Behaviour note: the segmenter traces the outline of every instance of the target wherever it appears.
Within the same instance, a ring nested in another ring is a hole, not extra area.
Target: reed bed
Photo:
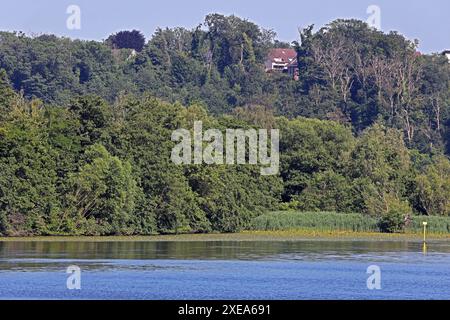
[[[335,231],[368,232],[381,232],[379,224],[379,219],[365,215],[356,213],[317,212],[283,211],[285,212],[272,212],[264,214],[253,219],[251,228],[252,230],[269,231],[294,230],[313,230],[322,232]],[[430,233],[441,234],[450,233],[450,217],[424,216],[413,216],[411,220],[405,228],[405,233],[420,233],[423,229],[423,221],[427,222],[427,229]]]

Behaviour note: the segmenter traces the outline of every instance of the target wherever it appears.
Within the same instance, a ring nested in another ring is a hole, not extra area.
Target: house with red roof
[[[276,72],[287,73],[293,77],[294,79],[298,80],[298,75],[297,54],[296,50],[289,48],[276,48],[269,50],[265,64],[265,68],[266,72]]]

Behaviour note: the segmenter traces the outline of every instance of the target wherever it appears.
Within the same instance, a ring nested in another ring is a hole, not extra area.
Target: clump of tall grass
[[[450,233],[450,217],[430,216],[413,216],[411,221],[406,227],[406,232],[417,233],[422,232],[423,228],[423,222],[426,221],[427,223],[427,230],[431,233]]]
[[[319,231],[343,231],[366,232],[378,232],[379,230],[377,219],[359,214],[348,213],[322,212],[306,212],[288,211],[286,212],[272,212],[257,217],[252,220],[252,229],[256,230],[270,231],[283,230],[308,229]]]
[[[382,232],[381,227],[380,219],[361,214],[353,213],[319,212],[280,211],[267,213],[257,217],[252,220],[251,229],[265,231],[306,230],[310,230],[327,232],[332,231],[372,232]],[[410,233],[421,233],[423,229],[423,222],[427,220],[427,229],[430,233],[443,234],[450,233],[450,217],[424,216],[413,216],[405,228],[405,232]]]

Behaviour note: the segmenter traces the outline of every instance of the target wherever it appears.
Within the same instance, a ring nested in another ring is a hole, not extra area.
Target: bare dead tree
[[[378,100],[380,105],[387,107],[391,116],[394,117],[396,113],[396,96],[398,93],[398,79],[396,73],[400,63],[394,59],[389,59],[377,55],[370,58],[367,64],[368,72],[371,78],[372,78],[377,89]]]
[[[413,139],[415,130],[414,115],[421,103],[422,98],[420,94],[419,86],[422,69],[417,56],[414,52],[407,52],[401,59],[397,73],[399,85],[398,87],[399,107],[401,112],[399,113],[402,120],[408,141],[411,143]]]
[[[441,116],[442,100],[441,96],[439,92],[433,92],[430,98],[429,97],[431,108],[432,106],[432,112],[434,115],[434,120],[436,124],[436,130],[439,132],[441,129]]]
[[[313,59],[324,71],[328,79],[333,90],[336,91],[337,84],[339,76],[342,74],[343,70],[342,60],[344,56],[345,50],[345,43],[343,37],[333,36],[325,41],[314,41],[311,46]]]
[[[354,58],[354,50],[348,40],[341,35],[331,34],[327,34],[324,41],[316,41],[311,44],[312,56],[317,65],[324,71],[327,79],[328,80],[333,91],[340,94],[345,103],[347,102],[350,91],[354,81],[354,66],[353,62]]]
[[[355,50],[355,75],[357,79],[363,88],[365,88],[368,83],[369,78],[371,74],[370,65],[369,66],[370,60],[371,59],[367,59],[363,58],[361,53],[359,50]]]

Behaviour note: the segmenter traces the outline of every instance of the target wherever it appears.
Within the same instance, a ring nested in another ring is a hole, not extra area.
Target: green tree
[[[38,101],[27,102],[17,101],[8,116],[8,121],[0,124],[0,233],[4,235],[35,235],[50,234],[58,220],[58,214],[60,206],[55,186],[57,180],[55,159],[56,154],[49,144],[42,104]]]
[[[335,122],[329,121],[324,121],[313,119],[299,118],[289,121],[284,118],[280,118],[276,126],[280,128],[281,139],[280,144],[281,166],[281,175],[283,179],[285,187],[283,197],[284,201],[289,202],[302,193],[312,178],[314,174],[330,170],[337,172],[342,172],[352,149],[354,144],[354,137],[349,129]]]
[[[76,233],[79,228],[86,234],[108,235],[113,234],[132,234],[134,230],[132,225],[136,199],[139,191],[136,182],[133,178],[131,165],[127,162],[123,162],[118,158],[110,155],[103,145],[95,144],[87,148],[79,171],[69,176],[72,186],[72,192],[67,195],[69,206],[65,211],[71,221],[69,232]]]
[[[121,31],[109,36],[106,42],[110,44],[113,48],[117,49],[121,49],[125,48],[129,49],[133,49],[139,52],[142,50],[145,44],[145,37],[140,31],[136,30],[130,31]]]
[[[372,215],[380,216],[390,211],[390,203],[403,203],[407,198],[407,185],[411,177],[410,157],[409,152],[404,143],[403,137],[400,131],[386,128],[375,123],[374,126],[366,130],[360,138],[350,156],[347,174],[353,181],[357,196],[355,196],[355,201],[359,207],[359,210]]]
[[[5,70],[0,70],[0,121],[4,120],[4,117],[5,119],[7,113],[12,109],[12,104],[16,101],[17,97],[17,95],[12,88],[9,79]]]
[[[416,177],[416,182],[417,188],[416,193],[419,203],[420,208],[426,215],[437,215],[446,216],[450,215],[450,161],[444,156],[437,156],[433,159],[433,163],[427,166],[422,173]]]
[[[355,212],[357,211],[354,204],[354,197],[352,185],[348,178],[340,174],[330,170],[322,172],[317,172],[309,179],[305,188],[300,195],[293,198],[297,209],[301,209],[303,211],[322,211],[345,212]]]

